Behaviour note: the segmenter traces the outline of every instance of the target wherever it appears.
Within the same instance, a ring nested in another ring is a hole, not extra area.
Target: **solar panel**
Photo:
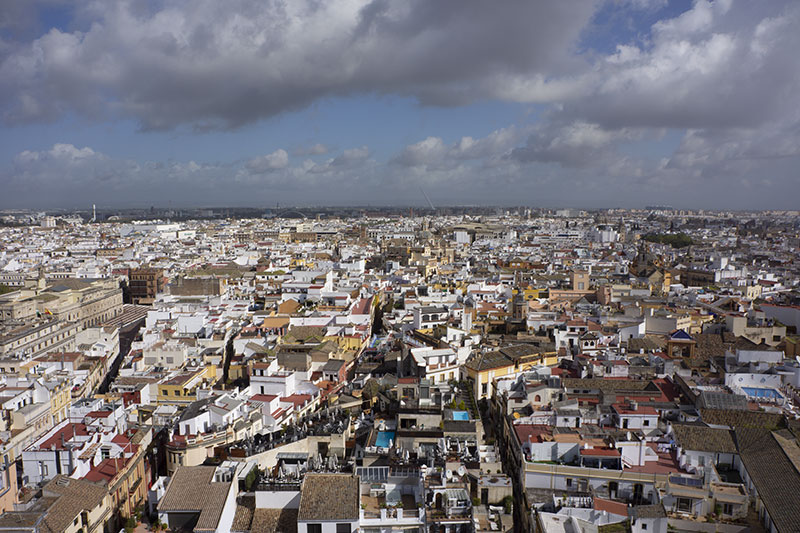
[[[703,480],[699,478],[695,478],[679,476],[670,476],[670,483],[677,484],[685,486],[702,488],[703,484]]]

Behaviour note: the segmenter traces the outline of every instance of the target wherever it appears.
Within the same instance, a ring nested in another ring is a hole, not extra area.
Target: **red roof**
[[[628,517],[628,511],[627,504],[610,500],[595,497],[593,501],[594,509],[598,511],[605,511],[611,514]]]
[[[277,395],[259,394],[257,394],[250,397],[250,401],[263,402],[270,402],[276,398],[277,398]]]
[[[93,411],[86,414],[86,417],[95,418],[105,418],[109,417],[112,413],[112,411],[103,410],[101,411]]]
[[[75,435],[84,436],[88,436],[87,426],[82,423],[68,423],[57,431],[49,438],[41,444],[39,449],[51,449],[53,445],[58,449],[64,449],[61,447],[62,439],[65,443],[70,441]]]
[[[110,482],[117,474],[120,470],[124,468],[126,462],[124,458],[109,458],[102,461],[88,472],[84,477],[87,481],[96,482]]]
[[[113,437],[111,441],[115,443],[123,446],[127,445],[131,442],[129,438],[123,434],[118,434]]]
[[[515,424],[513,427],[521,443],[532,442],[544,442],[544,436],[548,435],[552,435],[552,430],[550,426],[543,425],[523,424]]]
[[[620,452],[616,449],[612,448],[592,448],[586,449],[582,448],[580,451],[580,454],[586,456],[616,457],[620,457],[621,456]]]
[[[674,385],[674,384],[667,380],[662,378],[654,379],[653,382],[662,392],[663,396],[667,398],[668,401],[672,401],[679,396],[679,392]]]
[[[363,298],[354,304],[352,308],[351,314],[359,314],[363,315],[365,314],[369,314],[369,306],[371,300],[367,298]]]
[[[280,401],[292,403],[296,406],[301,406],[312,399],[311,395],[305,394],[293,394],[286,397],[282,397]]]

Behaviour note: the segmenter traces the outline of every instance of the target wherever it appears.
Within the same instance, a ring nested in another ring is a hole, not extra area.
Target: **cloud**
[[[338,156],[331,161],[331,165],[336,166],[349,166],[355,163],[356,164],[361,162],[369,157],[369,150],[367,146],[361,146],[363,147],[354,148],[345,150]]]
[[[291,151],[295,159],[282,149],[222,164],[118,159],[67,142],[41,150],[19,151],[0,171],[7,201],[43,196],[81,199],[107,188],[108,198],[146,198],[139,190],[158,185],[161,197],[230,200],[253,204],[262,190],[309,202],[415,202],[421,185],[437,204],[576,200],[617,205],[658,194],[665,203],[704,202],[721,206],[788,201],[800,191],[796,170],[800,157],[800,75],[795,53],[800,47],[800,6],[792,2],[696,1],[681,13],[632,30],[629,37],[591,49],[582,40],[603,10],[617,9],[615,23],[625,24],[629,8],[638,10],[637,22],[664,13],[662,0],[618,0],[566,2],[510,1],[501,9],[484,1],[299,0],[282,4],[257,1],[136,2],[129,1],[76,3],[72,22],[31,36],[35,25],[24,17],[0,16],[0,27],[15,27],[0,37],[0,115],[7,124],[54,121],[73,114],[100,119],[133,117],[145,129],[230,129],[339,97],[388,94],[416,99],[421,105],[456,106],[483,100],[519,102],[517,124],[475,137],[436,126],[418,133],[386,161],[376,159],[372,139],[357,140],[345,151],[318,144]],[[760,195],[740,194],[761,187]]]
[[[495,95],[497,75],[563,72],[576,62],[567,52],[593,11],[592,0],[569,2],[505,1],[503,10],[480,0],[412,0],[401,4],[384,0],[301,0],[285,3],[266,3],[258,0],[199,0],[192,2],[141,3],[133,1],[95,2],[80,10],[84,23],[75,32],[54,28],[30,42],[22,43],[0,61],[0,112],[7,123],[53,120],[73,111],[89,116],[120,116],[137,118],[145,129],[169,129],[185,123],[199,129],[233,128],[287,111],[297,110],[322,97],[371,93],[409,95],[427,104],[456,105]]]
[[[405,167],[434,167],[451,168],[465,161],[482,159],[491,160],[505,155],[521,137],[524,131],[514,126],[496,130],[483,138],[477,139],[467,136],[463,137],[449,146],[439,137],[430,137],[407,146],[394,158],[393,162]]]
[[[429,165],[442,160],[448,151],[442,139],[438,137],[428,137],[428,138],[408,146],[394,160],[401,165],[412,167]]]
[[[252,173],[264,173],[282,169],[288,166],[289,162],[288,153],[282,149],[278,149],[271,153],[248,160],[246,166]]]
[[[294,150],[293,154],[299,156],[314,155],[324,155],[330,151],[330,147],[320,143],[318,143],[306,148],[301,148]]]
[[[696,0],[692,8],[674,18],[658,21],[652,27],[648,38],[641,44],[618,43],[614,53],[595,57],[582,72],[568,76],[534,77],[512,77],[506,85],[506,98],[527,102],[555,102],[562,120],[579,120],[597,124],[606,129],[629,127],[674,128],[710,128],[753,127],[781,117],[787,109],[800,105],[800,74],[793,51],[800,48],[800,34],[796,30],[800,20],[800,6],[741,2]]]
[[[538,128],[536,132],[529,137],[525,146],[514,149],[511,156],[522,162],[557,163],[565,167],[586,167],[603,164],[607,164],[617,145],[624,141],[633,139],[638,136],[634,131],[626,129],[606,130],[596,124],[579,121],[574,121],[563,125],[547,123]]]

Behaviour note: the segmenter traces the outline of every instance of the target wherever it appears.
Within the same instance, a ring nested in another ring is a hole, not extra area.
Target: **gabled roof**
[[[784,416],[779,413],[772,413],[753,411],[745,411],[725,409],[704,409],[700,409],[701,419],[708,424],[728,426],[735,429],[744,428],[776,429],[780,427],[785,427],[784,422]]]
[[[76,516],[79,516],[82,511],[90,511],[102,504],[103,499],[109,495],[105,486],[78,479],[71,479],[63,475],[57,475],[43,489],[43,495],[59,495],[58,501],[47,511],[44,521],[51,531],[64,531],[71,525]]]
[[[293,326],[285,336],[284,339],[285,343],[301,342],[305,343],[314,342],[318,343],[322,341],[325,335],[325,328],[321,326]]]
[[[472,356],[466,361],[465,366],[468,368],[479,372],[496,368],[512,366],[514,363],[510,358],[499,350],[477,353]]]
[[[359,477],[347,474],[307,474],[302,485],[300,503],[297,521],[352,520],[358,520],[360,513],[360,492]]]
[[[159,504],[159,512],[175,512],[198,513],[199,517],[195,528],[213,530],[217,528],[231,482],[213,482],[216,466],[193,466],[189,467],[179,467],[170,480],[165,493]]]
[[[682,329],[678,329],[671,332],[670,337],[670,341],[694,341],[693,337],[686,332]]]
[[[735,432],[741,459],[777,531],[784,533],[800,531],[800,473],[798,469],[800,449],[794,436],[788,431],[773,432],[763,429],[740,428]]]
[[[694,424],[677,424],[672,427],[676,439],[682,448],[693,451],[727,453],[737,453],[732,430],[693,425]]]

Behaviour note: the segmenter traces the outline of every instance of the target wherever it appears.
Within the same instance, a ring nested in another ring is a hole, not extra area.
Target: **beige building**
[[[105,279],[90,281],[74,279],[57,281],[35,296],[37,310],[42,316],[47,315],[69,322],[77,322],[84,328],[100,325],[122,313],[123,300],[122,291],[117,281],[113,279]]]
[[[41,496],[34,500],[27,510],[7,512],[0,516],[0,530],[5,531],[24,532],[55,531],[67,533],[87,532],[92,533],[111,530],[112,509],[108,492],[103,486],[79,479],[73,479],[63,475],[58,475],[43,488]]]
[[[15,359],[17,366],[25,360],[52,351],[73,351],[76,347],[75,337],[81,328],[78,323],[51,319],[44,318],[20,324],[14,324],[0,326],[0,365],[0,373],[7,373],[4,359],[9,356],[20,356],[23,360]]]

